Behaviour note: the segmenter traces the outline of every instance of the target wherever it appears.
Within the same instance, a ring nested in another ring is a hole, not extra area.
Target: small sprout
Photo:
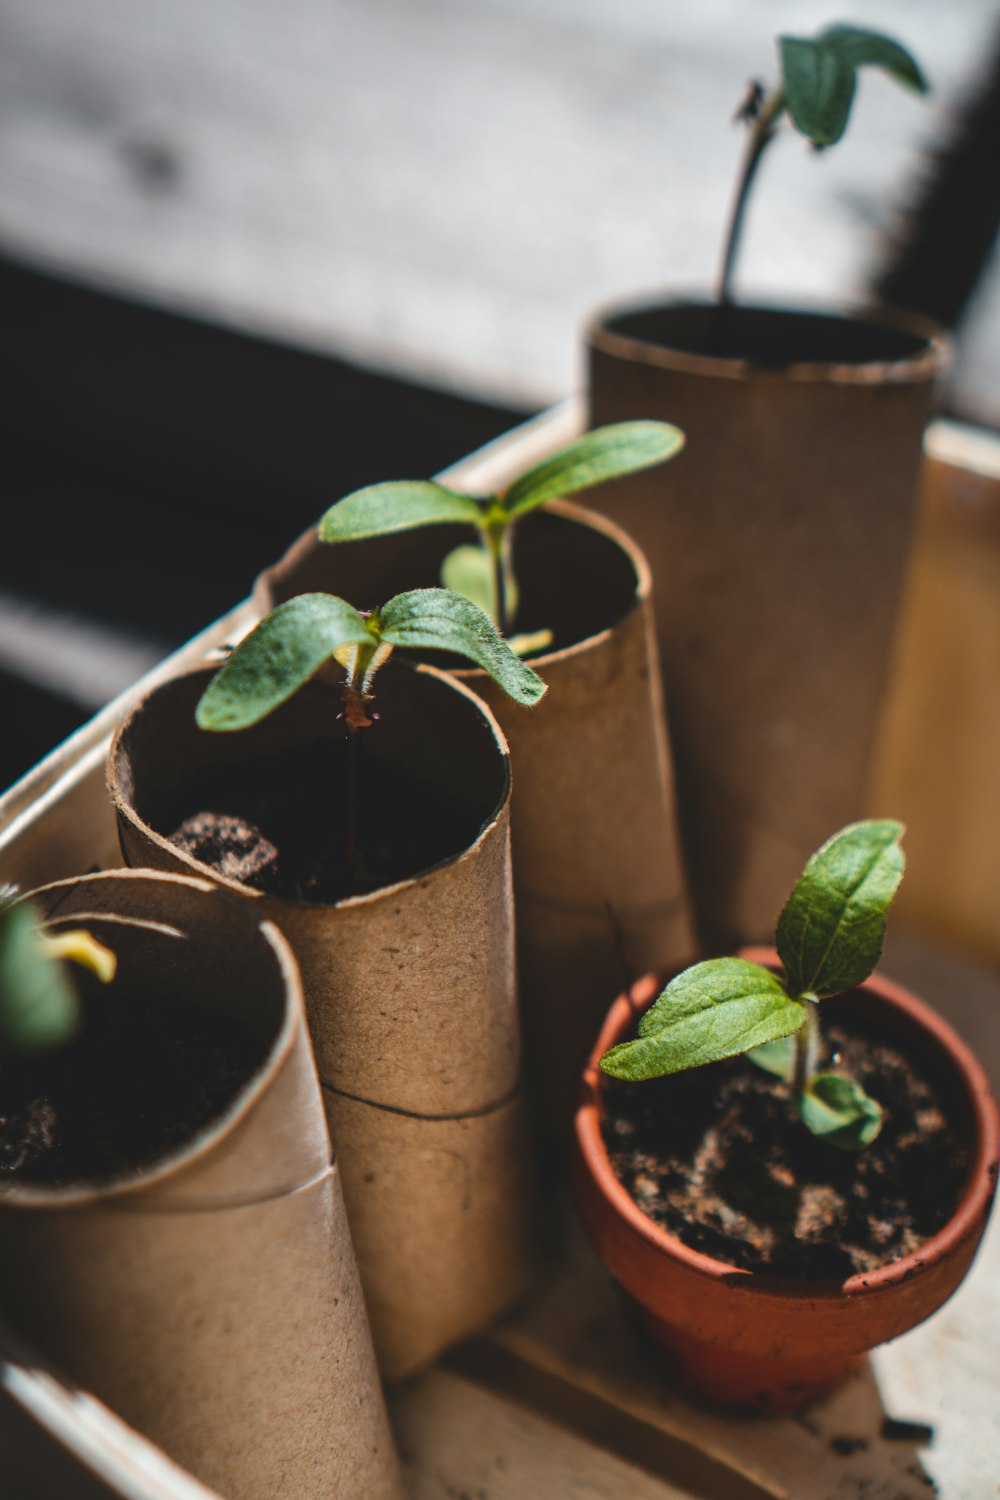
[[[339,597],[321,593],[299,595],[273,609],[231,653],[209,683],[196,708],[196,721],[200,729],[217,732],[239,731],[260,722],[305,685],[325,663],[334,658],[345,670],[341,714],[349,737],[344,849],[347,874],[354,875],[357,853],[358,786],[361,734],[379,720],[373,708],[375,675],[397,647],[454,651],[484,670],[513,700],[528,707],[539,701],[547,689],[541,678],[514,654],[485,613],[465,597],[445,589],[421,589],[399,594],[368,614],[359,611]]]
[[[602,1071],[617,1078],[638,1081],[685,1070],[741,1054],[786,1081],[801,1119],[812,1133],[846,1149],[859,1149],[875,1139],[882,1125],[882,1109],[855,1080],[840,1072],[819,1072],[818,1002],[861,984],[872,973],[881,955],[888,909],[902,877],[905,861],[899,842],[904,829],[898,822],[872,820],[849,825],[831,838],[809,860],[779,918],[776,941],[785,977],[744,958],[720,958],[696,964],[673,979],[639,1022],[639,1038],[613,1047],[599,1060]]]
[[[52,934],[44,930],[29,903],[7,904],[0,909],[0,1057],[9,1050],[30,1053],[46,1050],[68,1040],[79,1023],[79,1000],[66,967],[68,961],[90,970],[104,984],[115,978],[116,955],[81,928]]]
[[[501,492],[480,498],[456,492],[432,481],[387,482],[356,491],[333,505],[320,522],[319,539],[326,543],[352,542],[429,525],[462,523],[471,526],[478,535],[478,545],[463,544],[450,552],[442,565],[441,580],[445,587],[470,599],[496,623],[503,637],[509,635],[519,607],[519,593],[513,566],[513,536],[518,520],[554,499],[578,493],[603,482],[659,464],[674,456],[683,447],[683,433],[668,423],[638,420],[597,429],[525,472]],[[549,640],[527,646],[521,641],[521,651],[543,649]]]
[[[881,33],[848,24],[833,24],[813,38],[778,37],[781,82],[769,93],[757,82],[751,84],[734,117],[751,128],[727,237],[718,300],[724,306],[730,302],[732,277],[749,193],[763,153],[785,118],[819,150],[835,144],[845,133],[853,105],[859,67],[874,66],[907,88],[926,95],[930,86],[914,58],[902,45]]]

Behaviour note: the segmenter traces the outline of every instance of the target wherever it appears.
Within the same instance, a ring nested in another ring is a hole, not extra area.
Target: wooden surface
[[[930,430],[921,513],[897,640],[896,655],[870,800],[873,813],[902,818],[907,824],[908,872],[897,903],[900,920],[955,950],[995,965],[1000,962],[1000,586],[1000,440],[970,431],[940,426]]]
[[[136,291],[152,300],[454,387],[526,404],[551,402],[578,386],[579,322],[596,305],[659,287],[706,286],[714,277],[742,136],[730,121],[749,78],[774,76],[773,36],[783,28],[805,35],[831,20],[829,0],[782,0],[767,7],[726,0],[681,8],[653,0],[424,0],[212,0],[31,0],[0,0],[0,242],[32,260]],[[934,83],[933,97],[923,105],[873,73],[862,80],[857,115],[843,144],[818,156],[798,138],[783,140],[764,167],[748,224],[741,285],[762,293],[833,300],[857,297],[908,192],[921,146],[944,137],[964,83],[976,75],[996,19],[983,0],[884,0],[862,20],[900,35],[919,55]],[[971,419],[998,420],[1000,277],[994,276],[968,325],[960,383]]]

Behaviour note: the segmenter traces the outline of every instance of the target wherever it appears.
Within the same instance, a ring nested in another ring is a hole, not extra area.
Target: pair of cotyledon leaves
[[[615,1046],[601,1058],[602,1070],[620,1079],[641,1080],[678,1072],[750,1051],[760,1065],[792,1081],[794,1062],[793,1037],[808,1025],[808,1005],[856,986],[870,975],[881,956],[888,907],[902,878],[905,861],[899,843],[903,826],[890,820],[868,820],[840,830],[811,857],[779,918],[776,940],[785,978],[747,959],[725,958],[698,963],[672,980],[640,1021],[638,1039]],[[804,1124],[838,1145],[854,1148],[870,1143],[881,1127],[882,1111],[854,1080],[838,1073],[812,1073],[797,1102]]]
[[[480,499],[432,481],[390,482],[367,487],[343,498],[328,511],[320,523],[319,538],[326,543],[352,542],[426,526],[458,523],[474,527],[480,533],[480,544],[455,547],[444,560],[440,577],[444,586],[469,598],[494,619],[500,614],[489,539],[499,549],[505,532],[525,516],[554,499],[565,497],[666,461],[683,447],[683,434],[670,424],[652,421],[635,421],[598,428],[526,472],[500,493]],[[512,618],[517,608],[516,582],[509,566],[503,569],[506,611]]]
[[[454,651],[484,670],[516,701],[530,707],[546,692],[542,679],[513,653],[485,611],[462,589],[417,589],[396,596],[366,616],[338,596],[316,593],[297,596],[274,609],[234,651],[210,683],[196,710],[197,723],[206,730],[225,731],[250,727],[282,704],[333,656],[343,661],[352,649],[361,649],[375,663],[395,647]],[[684,436],[674,427],[660,422],[634,422],[596,430],[526,472],[502,493],[481,501],[430,481],[391,482],[362,489],[338,502],[321,521],[320,538],[328,542],[355,541],[421,526],[459,521],[479,528],[506,526],[551,500],[662,462],[680,449]]]
[[[868,29],[839,23],[826,29],[815,38],[779,37],[783,90],[783,101],[794,126],[819,147],[831,146],[842,137],[849,119],[855,93],[858,69],[863,66],[877,66],[898,82],[923,94],[929,89],[926,79],[912,55],[893,39]]]
[[[9,1050],[25,1053],[38,1052],[68,1039],[78,1023],[79,1001],[63,960],[69,960],[91,970],[103,982],[108,983],[115,974],[116,956],[84,930],[73,929],[54,934],[44,932],[30,903],[5,904],[0,912],[0,1058]]]

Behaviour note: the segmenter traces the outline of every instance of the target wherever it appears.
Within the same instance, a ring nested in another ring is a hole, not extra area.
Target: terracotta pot
[[[0,1302],[13,1328],[63,1371],[202,1480],[235,1500],[268,1500],[284,1486],[319,1497],[356,1493],[397,1500],[400,1481],[345,1212],[305,1026],[299,977],[287,942],[261,914],[206,883],[169,875],[119,870],[42,887],[32,898],[52,923],[83,924],[118,955],[118,975],[108,991],[95,986],[86,1003],[101,1008],[180,1001],[238,1024],[253,1040],[254,1062],[229,1103],[198,1130],[151,1162],[104,1179],[45,1184],[18,1177],[0,1184]],[[137,1047],[129,1067],[153,1079],[157,1056]],[[142,1127],[144,1095],[136,1093],[135,1128]]]
[[[588,1065],[576,1119],[575,1192],[583,1221],[608,1269],[636,1302],[648,1327],[677,1360],[682,1382],[709,1400],[765,1412],[791,1411],[842,1382],[867,1351],[921,1323],[954,1293],[969,1268],[985,1228],[996,1187],[1000,1124],[985,1075],[967,1046],[935,1012],[900,986],[880,977],[823,1007],[859,1008],[928,1065],[970,1134],[972,1156],[967,1183],[952,1219],[916,1252],[843,1282],[797,1280],[737,1269],[691,1249],[646,1217],[613,1173],[601,1135],[602,1101],[598,1059],[611,1045],[626,1038],[635,1021],[661,991],[663,981],[651,974],[618,999],[609,1013]],[[770,965],[778,962],[773,950],[745,950],[745,956]]]
[[[946,354],[934,326],[904,316],[851,317],[736,306],[728,310],[728,337],[739,358],[713,352],[718,312],[716,306],[670,303],[605,311],[589,325],[589,421],[593,426],[634,418],[670,419],[687,434],[686,448],[673,462],[588,494],[587,504],[623,525],[645,551],[653,571],[657,630],[692,894],[704,946],[714,952],[766,936],[808,853],[834,828],[864,815],[866,786],[914,518],[924,430],[934,381]]]
[[[644,557],[619,528],[561,501],[525,519],[518,527],[516,561],[522,599],[517,629],[552,628],[553,648],[531,660],[550,688],[537,710],[515,705],[482,671],[460,668],[450,673],[487,702],[510,744],[515,785],[511,822],[517,926],[518,978],[529,1059],[539,1079],[535,1091],[548,1133],[565,1141],[569,1136],[579,1072],[610,993],[633,975],[687,958],[692,942],[652,624],[650,576]],[[254,598],[262,614],[297,593],[319,590],[344,595],[360,607],[372,607],[405,588],[437,585],[442,559],[456,543],[470,540],[469,528],[436,527],[357,543],[323,546],[311,529],[258,582]]]
[[[336,691],[315,680],[261,724],[240,733],[210,734],[196,728],[193,709],[211,674],[203,671],[162,684],[134,709],[114,740],[108,768],[125,858],[132,864],[197,873],[250,900],[285,932],[301,968],[310,1028],[381,1367],[390,1379],[400,1378],[435,1357],[443,1347],[488,1323],[524,1288],[531,1270],[532,1204],[515,980],[508,821],[509,771],[506,744],[488,711],[471,693],[438,671],[390,663],[378,677],[380,721],[365,746],[361,783],[381,767],[388,784],[411,777],[411,794],[401,802],[393,832],[413,842],[395,883],[330,905],[270,896],[219,875],[171,843],[169,836],[187,814],[219,805],[220,790],[268,755],[286,757],[287,774],[307,778],[317,812],[336,831],[345,752]],[[441,810],[429,836],[417,816],[432,797]]]

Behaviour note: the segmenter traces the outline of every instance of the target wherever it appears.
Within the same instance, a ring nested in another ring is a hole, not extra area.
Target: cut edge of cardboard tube
[[[347,1222],[308,1041],[297,971],[284,937],[250,908],[212,885],[164,873],[115,871],[58,882],[30,895],[61,921],[81,922],[117,950],[126,996],[181,992],[235,1013],[257,992],[268,1054],[221,1116],[160,1165],[132,1172],[128,1180],[61,1190],[11,1185],[0,1194],[4,1264],[20,1295],[8,1313],[20,1334],[203,1482],[243,1500],[269,1500],[283,1474],[295,1474],[302,1491],[332,1499],[346,1486],[384,1500],[398,1500],[400,1481]],[[218,1001],[223,970],[240,994]]]

